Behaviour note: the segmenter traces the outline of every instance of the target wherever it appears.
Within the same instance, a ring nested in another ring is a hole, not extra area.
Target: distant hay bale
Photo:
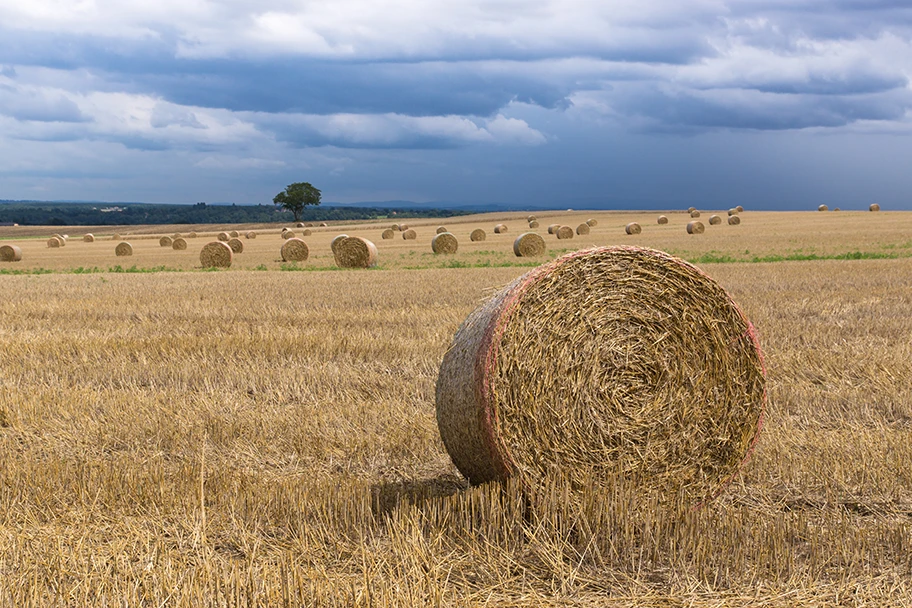
[[[694,266],[662,252],[636,247],[603,247],[569,253],[518,278],[465,318],[443,358],[436,383],[436,418],[443,443],[457,469],[473,484],[517,478],[530,485],[551,479],[558,470],[576,484],[612,484],[620,474],[651,490],[674,493],[690,504],[715,496],[741,467],[757,437],[766,403],[764,362],[753,326],[721,286]]]
[[[281,248],[281,252],[282,260],[286,262],[306,261],[309,256],[309,248],[305,241],[299,238],[292,238],[285,241]]]
[[[47,243],[47,247],[52,248],[59,248],[63,246],[63,239],[53,236],[48,239]]]
[[[399,227],[400,232],[403,232],[408,230],[409,229],[408,225],[404,224],[400,224]]]
[[[284,235],[284,233],[289,231],[290,229],[287,227],[283,227],[281,231]]]
[[[240,235],[238,231],[237,230],[233,230],[229,232],[229,236],[232,238],[238,238]]]
[[[389,228],[392,230],[397,232],[400,231],[400,227],[399,224],[394,224]]]
[[[528,216],[527,217],[527,222],[532,222],[537,220],[537,217],[534,215],[530,215]]]
[[[245,238],[248,239],[254,239],[257,237],[257,233],[254,231],[247,231],[245,234]]]
[[[183,238],[183,235],[180,233],[175,233],[171,235],[172,240],[180,238]]]
[[[180,237],[173,240],[172,245],[172,249],[178,251],[182,251],[187,250],[188,246],[187,242],[184,238]]]
[[[833,210],[834,212],[838,212],[842,210],[838,207],[835,207]]]
[[[544,238],[536,233],[527,232],[518,236],[514,241],[513,246],[514,254],[518,257],[533,257],[543,255],[546,250],[546,244]]]
[[[739,205],[735,207],[735,208],[738,213],[740,213],[744,212],[744,210],[743,206]]]
[[[506,233],[508,230],[507,226],[503,224],[497,224],[494,228],[494,232],[495,234],[499,234]]]
[[[227,242],[232,237],[226,232],[220,232],[217,236],[218,241],[225,242]]]
[[[339,244],[334,255],[337,266],[344,268],[368,268],[376,266],[378,259],[378,252],[376,246],[370,241],[364,238],[358,237],[349,237],[344,239]]]
[[[447,228],[443,226],[439,226],[436,230],[436,234],[441,234],[447,232],[448,232]]]
[[[728,216],[728,224],[731,225],[739,225],[741,222],[740,218],[738,215]]]
[[[304,229],[302,232],[302,236],[308,236],[312,235],[312,231],[309,229]]]
[[[118,244],[115,248],[115,255],[118,257],[125,257],[133,255],[133,248],[131,244],[125,241]]]
[[[344,239],[348,238],[348,234],[340,234],[334,238],[331,242],[331,250],[334,256],[336,255],[338,247]]]
[[[597,226],[598,222],[595,218],[591,218],[586,221],[586,223],[589,227],[593,227]]]
[[[116,233],[112,235],[111,240],[120,240],[121,238],[122,237],[118,234]]]
[[[576,229],[576,235],[586,235],[590,234],[590,226],[587,222],[579,225]]]
[[[533,229],[539,227],[539,222],[535,220],[528,222],[528,227]]]
[[[475,242],[486,241],[486,232],[482,229],[478,229],[474,229],[470,234],[470,241]]]
[[[226,268],[230,267],[233,261],[233,252],[230,246],[226,242],[220,241],[214,241],[205,245],[200,252],[200,262],[204,268]]]
[[[417,234],[415,230],[411,229],[408,229],[401,233],[404,240],[414,240],[417,238]]]
[[[659,225],[663,225],[668,224],[668,220],[669,221],[667,217],[663,215],[661,215],[657,218],[657,222]]]
[[[437,254],[453,254],[457,252],[458,248],[458,240],[452,233],[444,232],[436,235],[431,241],[432,251]]]
[[[571,239],[574,237],[574,233],[573,229],[569,226],[562,226],[557,229],[555,233],[558,239]]]
[[[284,230],[281,236],[284,239],[294,238],[296,236],[294,232],[290,230],[286,230],[285,232]]]
[[[385,240],[389,240],[394,238],[395,232],[395,231],[391,229],[387,229],[382,232],[382,239]]]
[[[869,211],[871,212],[875,212],[880,211],[880,205],[876,203],[874,203],[869,206]]]
[[[15,245],[5,245],[0,247],[0,261],[5,262],[16,262],[22,260],[22,252],[20,247]]]
[[[95,241],[95,238],[93,234],[89,233],[88,233],[84,235],[83,240],[84,242],[88,242],[90,243]]]
[[[194,239],[198,236],[196,232],[191,232],[186,236],[189,238]]]
[[[309,223],[305,223],[305,227],[311,228],[309,227],[314,227],[314,224],[311,222],[307,222]]]
[[[630,222],[625,227],[625,233],[629,235],[636,235],[641,233],[642,229],[640,225],[635,222]]]
[[[733,216],[738,214],[738,212],[736,208],[732,208],[727,211],[728,216]]]
[[[324,222],[323,222],[318,225],[321,227],[328,227],[328,223]]]
[[[163,236],[159,239],[159,243],[161,247],[171,247],[173,242],[172,238],[168,236]]]
[[[705,231],[705,226],[701,222],[697,221],[692,221],[687,224],[686,228],[687,234],[703,234]]]
[[[687,211],[689,214],[697,210],[696,209],[696,208],[692,206],[690,207],[688,207]]]
[[[302,222],[298,222],[297,224],[296,222],[296,227],[299,228],[304,228],[305,226],[306,225]]]
[[[718,215],[714,215],[716,214],[710,216],[709,220],[709,224],[712,225],[718,225],[722,223],[722,218]]]
[[[820,204],[817,209],[819,212],[823,212],[828,211],[828,206],[824,204]]]
[[[561,226],[560,224],[552,224],[548,226],[547,230],[548,234],[555,234],[556,232]]]
[[[698,218],[702,215],[701,214],[699,210],[695,210],[691,212],[690,213],[690,217],[693,218]]]
[[[244,244],[239,238],[233,238],[228,241],[228,245],[231,249],[233,253],[242,253],[244,249]]]

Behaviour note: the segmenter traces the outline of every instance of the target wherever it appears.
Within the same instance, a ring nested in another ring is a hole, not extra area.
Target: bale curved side
[[[558,239],[572,239],[574,235],[573,229],[569,226],[560,226],[555,232]]]
[[[458,240],[452,233],[446,232],[436,234],[431,243],[432,251],[436,254],[455,254],[458,249]]]
[[[85,242],[94,242],[95,238],[93,234],[89,233],[88,233],[84,235],[83,240]]]
[[[474,229],[470,234],[470,241],[475,242],[486,241],[486,232],[482,229]]]
[[[587,222],[579,225],[576,229],[576,235],[586,235],[590,234],[590,226]]]
[[[159,239],[159,243],[161,247],[171,247],[173,242],[172,238],[168,236],[163,236]]]
[[[233,238],[228,241],[228,245],[232,250],[233,253],[242,253],[244,249],[244,244],[239,238]]]
[[[172,250],[182,251],[187,250],[188,246],[187,241],[183,238],[180,237],[173,240],[172,245]]]
[[[668,224],[668,220],[669,221],[667,217],[663,215],[660,215],[657,219],[657,224],[662,225]]]
[[[358,237],[346,237],[338,246],[334,257],[337,265],[344,268],[368,268],[376,266],[379,257],[377,248],[372,242],[364,238]]]
[[[697,221],[692,221],[687,224],[686,228],[687,234],[702,234],[705,230],[705,226],[701,222]]]
[[[22,260],[22,252],[20,247],[15,245],[5,245],[0,247],[0,261],[5,262],[16,262]]]
[[[389,240],[394,238],[395,232],[391,229],[387,229],[383,231],[381,236],[383,240]]]
[[[739,225],[741,222],[740,217],[737,215],[733,215],[728,218],[728,224],[731,225]]]
[[[546,252],[546,244],[544,238],[535,233],[528,232],[520,235],[514,240],[513,247],[514,254],[518,257],[532,257],[542,255]]]
[[[220,241],[214,241],[205,245],[200,252],[200,262],[204,268],[226,268],[230,267],[233,261],[233,252],[230,246],[226,242]]]
[[[125,257],[133,255],[133,248],[131,244],[127,242],[120,242],[115,248],[115,255],[118,257]]]
[[[634,235],[639,234],[643,231],[639,224],[635,222],[631,222],[625,226],[625,230],[626,234],[630,235]]]
[[[402,232],[402,236],[404,240],[416,240],[417,234],[415,230],[411,229],[407,229]]]
[[[306,261],[309,257],[309,248],[305,241],[299,238],[293,238],[285,241],[281,248],[281,252],[282,260],[286,262],[301,261]]]

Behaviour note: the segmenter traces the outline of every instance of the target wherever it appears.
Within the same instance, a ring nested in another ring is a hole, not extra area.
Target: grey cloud
[[[60,94],[54,95],[46,95],[34,92],[18,90],[5,87],[0,93],[0,114],[22,121],[77,123],[85,122],[89,120],[74,102]]]

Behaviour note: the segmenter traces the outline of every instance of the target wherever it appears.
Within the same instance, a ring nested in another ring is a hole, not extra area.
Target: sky
[[[267,203],[290,182],[307,181],[323,191],[323,201],[345,203],[405,200],[431,204],[504,204],[534,207],[669,208],[692,205],[705,208],[812,209],[821,203],[856,209],[877,201],[885,208],[912,208],[912,3],[908,0],[351,0],[0,0],[0,199]]]

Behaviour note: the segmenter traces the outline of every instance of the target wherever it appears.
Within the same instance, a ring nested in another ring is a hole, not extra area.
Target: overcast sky
[[[535,205],[669,208],[679,206],[813,209],[819,203],[860,208],[876,201],[888,208],[912,208],[912,2],[908,0],[391,0],[152,0],[0,0],[0,199],[266,203],[289,182],[308,181],[323,190],[325,201],[503,202]]]

